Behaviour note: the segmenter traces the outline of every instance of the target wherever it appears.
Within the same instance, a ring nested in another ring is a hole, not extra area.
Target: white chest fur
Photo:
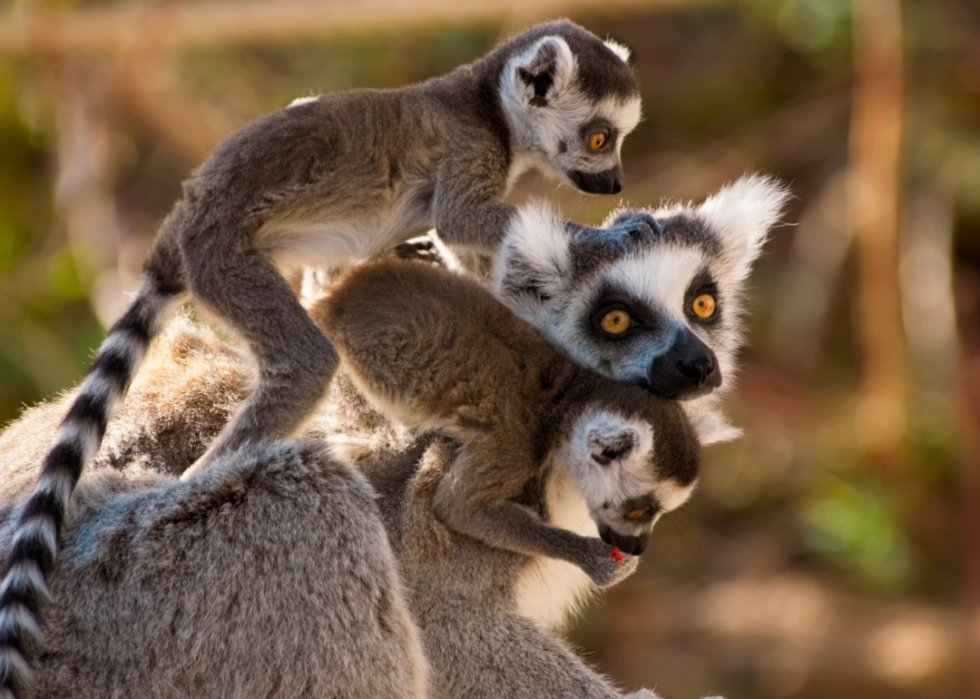
[[[595,589],[589,577],[578,567],[570,563],[551,558],[537,557],[522,571],[515,588],[515,605],[518,613],[529,618],[542,628],[554,629],[562,626]],[[566,472],[560,471],[549,480],[546,490],[546,500],[550,523],[584,536],[598,537],[598,531],[589,514],[585,500],[571,481]]]

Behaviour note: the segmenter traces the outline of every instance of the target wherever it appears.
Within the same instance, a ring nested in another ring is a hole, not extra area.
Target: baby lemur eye
[[[613,335],[619,335],[626,331],[632,324],[632,319],[629,313],[621,309],[616,309],[605,314],[600,321],[601,328],[606,332]]]
[[[593,150],[597,150],[603,146],[606,143],[607,137],[606,133],[598,132],[590,135],[589,140],[589,147]]]
[[[709,318],[714,314],[716,306],[715,298],[709,294],[703,294],[694,299],[691,309],[699,318]]]

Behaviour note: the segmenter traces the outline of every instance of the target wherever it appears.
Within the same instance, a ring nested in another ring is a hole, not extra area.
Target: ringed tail
[[[149,275],[144,275],[136,296],[121,318],[111,327],[91,366],[75,400],[61,423],[54,445],[45,458],[33,493],[26,503],[13,536],[8,558],[9,569],[0,587],[0,699],[14,699],[29,679],[30,671],[25,645],[41,639],[39,612],[42,605],[50,600],[47,579],[54,567],[59,547],[59,539],[72,494],[85,466],[98,451],[110,418],[123,399],[175,295],[159,290]]]

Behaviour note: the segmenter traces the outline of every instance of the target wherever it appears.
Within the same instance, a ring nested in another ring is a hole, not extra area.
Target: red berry
[[[619,547],[614,547],[610,553],[610,558],[618,562],[622,562],[624,559],[623,555],[618,548]]]

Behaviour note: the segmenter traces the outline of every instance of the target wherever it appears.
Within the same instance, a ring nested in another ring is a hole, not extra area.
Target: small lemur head
[[[654,524],[661,515],[678,507],[689,498],[697,483],[700,463],[700,445],[728,439],[736,434],[716,411],[699,411],[694,420],[678,403],[656,400],[648,414],[641,416],[626,416],[598,406],[586,410],[572,425],[564,455],[571,477],[585,500],[602,540],[628,554],[639,555],[645,550]]]
[[[638,384],[663,397],[687,400],[730,386],[736,353],[742,343],[740,316],[744,283],[770,228],[776,223],[789,192],[770,177],[746,176],[697,205],[670,205],[655,209],[625,209],[615,212],[599,230],[562,221],[541,206],[521,209],[502,245],[493,272],[494,294],[509,308],[540,331],[551,343],[577,361],[612,379]]]
[[[500,99],[513,134],[516,153],[546,172],[586,193],[613,194],[620,192],[624,181],[620,156],[621,142],[636,126],[640,118],[640,95],[627,62],[629,54],[627,49],[610,41],[606,42],[567,20],[535,26],[500,47],[506,57],[500,76]]]

